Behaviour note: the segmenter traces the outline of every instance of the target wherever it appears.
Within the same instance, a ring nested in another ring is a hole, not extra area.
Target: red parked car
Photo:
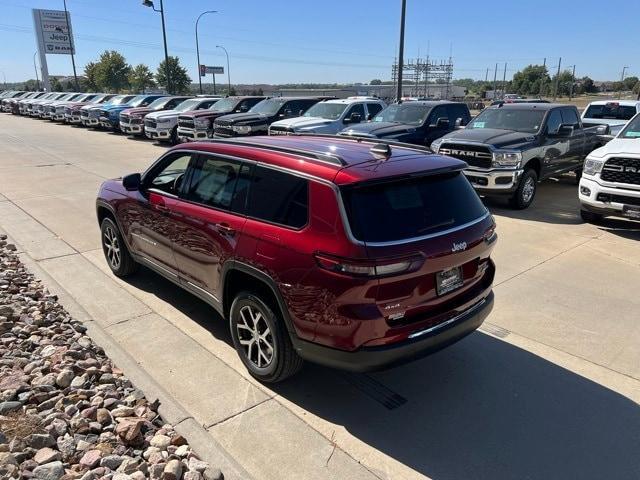
[[[443,348],[477,329],[492,309],[495,266],[490,257],[496,238],[494,220],[462,173],[466,162],[432,154],[423,149],[376,140],[312,136],[277,136],[198,142],[170,149],[146,171],[103,183],[96,203],[104,253],[114,275],[131,275],[141,263],[211,304],[229,322],[235,348],[250,373],[264,382],[278,382],[299,370],[303,359],[341,369],[366,371],[395,365]]]

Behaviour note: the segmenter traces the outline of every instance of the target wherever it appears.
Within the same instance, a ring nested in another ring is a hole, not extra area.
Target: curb
[[[210,467],[204,474],[207,479],[216,480],[224,478],[226,480],[255,480],[202,426],[159,384],[140,366],[136,360],[116,343],[110,336],[66,290],[55,280],[33,259],[7,234],[8,240],[18,248],[17,253],[20,259],[36,279],[41,280],[50,293],[57,295],[59,303],[77,320],[82,322],[87,328],[87,333],[97,345],[104,349],[108,356],[124,373],[135,386],[141,390],[150,401],[158,399],[160,403],[158,411],[165,422],[173,425],[176,431],[187,439],[193,450],[202,460],[209,463]]]

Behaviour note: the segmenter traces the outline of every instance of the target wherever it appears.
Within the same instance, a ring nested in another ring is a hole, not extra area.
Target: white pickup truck
[[[640,220],[640,114],[636,114],[618,134],[614,139],[593,151],[586,157],[579,187],[579,198],[581,205],[581,217],[588,222],[596,223],[606,216],[617,216]]]
[[[640,101],[630,100],[605,100],[591,102],[583,112],[581,116],[583,124],[605,124],[609,126],[612,135],[617,135],[627,123],[632,118],[638,113],[640,113]]]
[[[350,97],[346,99],[328,100],[317,103],[310,108],[301,116],[276,121],[269,126],[269,135],[285,135],[297,133],[336,134],[349,125],[371,120],[375,115],[387,106],[381,99],[370,97]]]

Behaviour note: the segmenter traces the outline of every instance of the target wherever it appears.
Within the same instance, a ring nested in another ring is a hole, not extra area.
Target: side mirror
[[[551,132],[550,131],[549,136],[556,137],[570,137],[573,132],[574,128],[572,125],[562,124],[558,129],[556,132]]]
[[[596,129],[596,134],[599,135],[608,135],[610,132],[610,127],[607,125],[599,125]]]
[[[241,112],[247,112],[249,109],[250,108],[246,105],[242,105],[239,110]]]
[[[454,128],[459,128],[465,125],[464,119],[462,118],[457,118],[454,125],[456,127]]]
[[[445,117],[439,117],[436,122],[436,125],[435,123],[436,128],[448,128],[450,124],[449,119]]]
[[[288,117],[292,116],[293,112],[290,109],[286,109],[284,112],[284,116]]]
[[[123,187],[128,191],[135,191],[140,189],[141,183],[141,173],[135,173],[124,176],[122,180]]]
[[[350,116],[345,118],[344,121],[345,124],[354,123],[360,123],[362,119],[361,115],[358,113],[352,113]]]

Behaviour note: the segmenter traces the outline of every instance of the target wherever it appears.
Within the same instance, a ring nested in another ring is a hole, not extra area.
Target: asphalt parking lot
[[[640,477],[640,283],[640,223],[611,220],[601,227],[581,222],[575,185],[571,176],[544,182],[532,207],[524,211],[507,210],[500,202],[486,202],[497,219],[499,238],[494,257],[497,265],[495,309],[481,330],[447,350],[405,366],[372,375],[347,374],[309,365],[293,379],[270,389],[248,377],[230,342],[226,327],[211,308],[146,269],[126,283],[111,276],[103,259],[94,204],[97,188],[104,179],[143,170],[166,148],[143,140],[132,140],[120,135],[2,114],[0,118],[0,227],[36,265],[112,339],[189,414],[183,419],[204,428],[211,441],[217,442],[256,479],[502,479],[525,478],[636,479]]]

